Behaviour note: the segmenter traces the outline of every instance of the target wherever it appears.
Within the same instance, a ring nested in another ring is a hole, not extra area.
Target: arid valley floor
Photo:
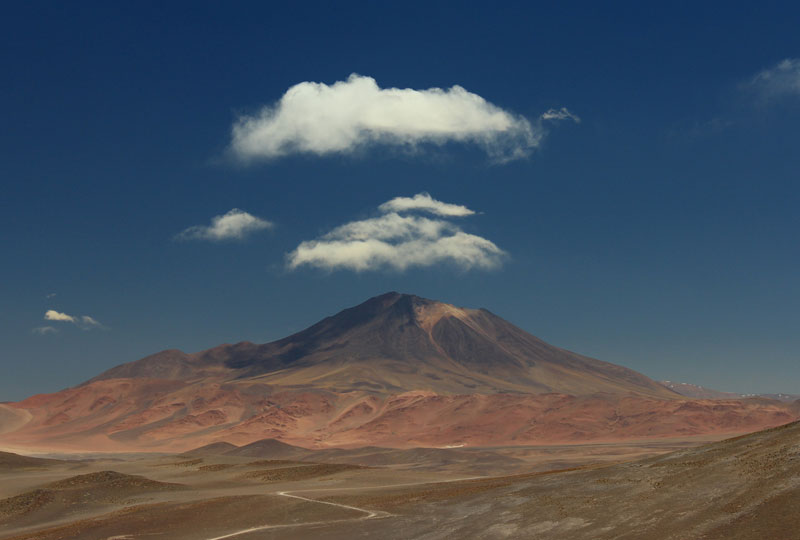
[[[70,460],[28,458],[9,453],[0,454],[0,539],[64,539],[109,540],[161,538],[195,540],[290,538],[647,538],[658,539],[797,538],[796,504],[800,501],[800,422],[710,444],[697,440],[666,440],[659,443],[470,449],[361,450],[309,452],[271,440],[244,447],[217,445],[182,454],[97,456],[71,456]]]

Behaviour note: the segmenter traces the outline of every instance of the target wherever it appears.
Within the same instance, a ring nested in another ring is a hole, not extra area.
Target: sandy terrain
[[[165,456],[129,456],[125,459],[97,459],[74,462],[43,461],[0,472],[0,538],[55,538],[106,539],[113,536],[139,538],[154,534],[167,534],[176,539],[191,539],[219,537],[243,528],[288,525],[307,522],[359,518],[374,515],[371,511],[344,508],[339,504],[309,502],[295,490],[343,487],[350,488],[369,488],[412,482],[425,482],[453,478],[449,473],[418,472],[385,468],[377,469],[348,464],[330,464],[228,456],[198,458],[169,455]]]
[[[330,497],[320,493],[327,500],[391,512],[397,521],[391,529],[375,523],[364,523],[346,530],[331,526],[315,530],[315,534],[327,538],[365,538],[378,533],[384,538],[472,538],[611,539],[794,539],[800,534],[800,516],[796,509],[800,499],[800,423],[661,456],[622,464],[556,473],[476,480],[450,484],[434,484],[423,489],[407,488]]]

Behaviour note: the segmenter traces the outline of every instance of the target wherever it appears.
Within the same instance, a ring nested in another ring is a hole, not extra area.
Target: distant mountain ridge
[[[664,386],[686,397],[706,399],[731,399],[754,398],[762,398],[780,401],[789,403],[800,400],[800,394],[773,393],[757,394],[736,393],[720,391],[689,383],[666,381],[658,381]]]

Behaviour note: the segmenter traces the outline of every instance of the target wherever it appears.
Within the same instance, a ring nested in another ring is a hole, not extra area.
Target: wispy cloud
[[[70,323],[82,329],[87,330],[95,328],[105,328],[101,323],[89,315],[75,316],[60,312],[50,309],[52,310],[47,310],[44,316],[44,320]],[[42,328],[52,328],[50,327],[39,327]]]
[[[474,214],[475,212],[464,206],[442,202],[434,199],[427,193],[422,192],[412,197],[397,197],[380,205],[378,208],[380,212],[399,212],[416,210],[429,212],[441,216],[450,216],[454,217],[467,216]]]
[[[32,333],[38,335],[43,335],[54,334],[58,332],[57,328],[50,326],[43,326],[37,327],[31,330]]]
[[[779,62],[774,66],[760,72],[752,78],[746,86],[757,93],[760,99],[768,101],[780,98],[791,97],[800,97],[800,59],[796,58],[788,58]]]
[[[214,241],[241,240],[250,234],[259,231],[272,228],[273,224],[266,220],[259,218],[239,209],[234,208],[225,214],[213,217],[210,225],[199,225],[190,227],[175,236],[178,240],[203,240]]]
[[[237,157],[243,160],[275,158],[294,153],[329,154],[347,154],[372,144],[395,145],[413,148],[423,143],[440,145],[452,141],[479,145],[493,160],[502,162],[527,156],[538,146],[545,132],[538,119],[534,124],[522,116],[502,109],[476,94],[456,85],[448,89],[432,88],[422,90],[394,88],[380,88],[373,78],[352,74],[347,80],[333,83],[302,82],[291,87],[275,105],[264,107],[257,115],[240,117],[233,127],[231,149]],[[576,118],[562,108],[566,112],[548,111],[552,119]]]
[[[442,263],[449,263],[463,270],[499,268],[507,254],[492,242],[482,237],[465,232],[452,221],[407,214],[413,211],[421,211],[449,217],[467,216],[475,213],[468,208],[438,201],[423,193],[410,198],[398,197],[379,206],[380,216],[346,223],[317,239],[303,242],[287,256],[287,264],[290,269],[307,266],[330,270],[339,269],[366,271],[387,268],[401,271],[411,267],[424,267]]]
[[[580,123],[581,119],[576,115],[568,110],[566,107],[563,107],[559,109],[550,109],[541,115],[541,119],[550,121],[571,120],[576,123]]]
[[[90,328],[100,328],[104,326],[101,323],[95,319],[89,316],[84,315],[80,317],[78,324],[80,326],[87,329]]]

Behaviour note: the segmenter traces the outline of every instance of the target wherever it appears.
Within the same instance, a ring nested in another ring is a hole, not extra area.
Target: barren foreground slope
[[[319,532],[328,538],[363,537],[379,531],[383,538],[443,538],[632,539],[800,539],[800,424],[794,424],[667,455],[614,466],[537,476],[473,481],[456,484],[432,486],[424,491],[410,489],[378,494],[363,494],[329,499],[393,512],[404,516],[390,528],[377,523],[365,523],[358,532],[330,528]]]

